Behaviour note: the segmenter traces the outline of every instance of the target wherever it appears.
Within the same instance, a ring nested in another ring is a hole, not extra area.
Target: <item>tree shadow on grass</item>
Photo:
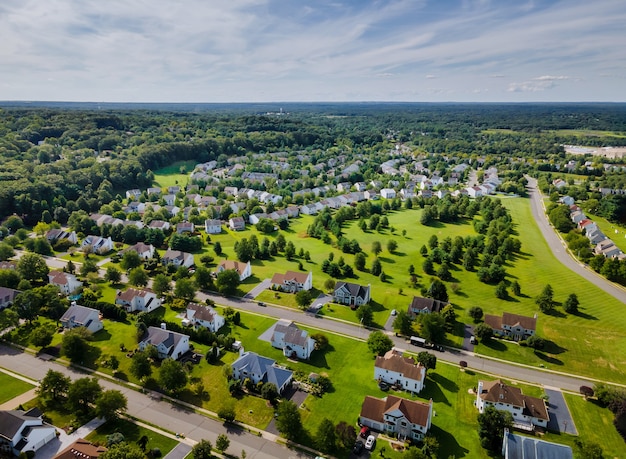
[[[444,389],[449,392],[457,393],[459,391],[459,387],[457,383],[435,372],[428,373],[429,378]]]
[[[548,355],[543,352],[536,350],[535,349],[534,353],[537,357],[546,362],[552,364],[562,366],[564,363],[560,360],[551,356]]]
[[[566,314],[561,311],[557,309],[554,308],[549,311],[548,311],[544,314],[557,318],[566,318],[567,316]]]
[[[433,384],[426,384],[420,395],[428,399],[432,399],[436,403],[443,403],[451,407],[451,404],[439,384],[435,383]],[[430,375],[430,379],[433,380],[432,375]]]
[[[453,457],[458,459],[466,457],[469,452],[469,450],[460,445],[454,436],[448,432],[435,425],[437,419],[434,419],[430,431],[430,433],[436,437],[440,446],[438,453],[438,457]]]
[[[104,341],[108,341],[110,340],[112,336],[110,332],[105,329],[103,329],[92,335],[93,341],[95,342]]]
[[[330,369],[326,358],[326,354],[335,351],[335,348],[329,343],[323,351],[319,350],[315,350],[311,355],[309,359],[308,364],[309,364],[315,367],[320,368]]]
[[[564,348],[553,341],[549,340],[545,340],[543,349],[540,349],[543,351],[550,354],[560,354],[565,352],[569,349]]]
[[[497,339],[493,339],[485,340],[481,340],[481,344],[493,350],[498,351],[504,351],[506,350],[506,346],[504,343]]]
[[[379,257],[379,260],[382,262],[390,264],[395,264],[396,262],[396,261],[392,259],[387,257],[381,257],[383,256]]]
[[[579,311],[574,314],[576,316],[584,319],[591,320],[598,320],[598,318],[589,314],[583,312],[579,310]]]

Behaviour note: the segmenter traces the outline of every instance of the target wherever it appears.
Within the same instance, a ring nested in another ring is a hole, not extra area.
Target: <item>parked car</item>
[[[376,437],[373,435],[369,435],[366,441],[365,445],[365,449],[369,450],[371,451],[374,447],[376,441]]]
[[[392,309],[391,314],[391,316],[395,316],[397,313],[396,309]]]
[[[358,440],[357,440],[354,445],[352,452],[356,455],[361,455],[363,451],[364,447],[364,443]]]
[[[265,306],[265,303],[261,302],[258,302],[258,306]]]
[[[473,344],[477,344],[477,340],[475,336],[473,334],[470,338],[470,343]]]
[[[390,385],[383,381],[380,381],[378,384],[379,388],[383,391],[387,391],[390,389]]]
[[[360,436],[364,438],[366,438],[370,432],[370,428],[366,426],[363,426],[360,431]]]

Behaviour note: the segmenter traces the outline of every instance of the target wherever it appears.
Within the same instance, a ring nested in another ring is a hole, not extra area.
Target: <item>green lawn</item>
[[[192,160],[187,161],[178,161],[167,167],[154,171],[155,180],[152,186],[157,187],[166,188],[166,187],[178,185],[182,187],[186,186],[189,179],[189,174],[193,169],[197,162]],[[184,167],[186,172],[182,174],[180,172],[181,167]]]
[[[595,222],[602,232],[614,242],[616,246],[626,253],[626,228],[623,226],[617,225],[610,222],[603,217],[586,212],[586,215]]]
[[[123,434],[126,442],[131,443],[136,443],[139,439],[145,435],[149,440],[146,446],[146,450],[151,450],[155,448],[159,448],[163,456],[167,455],[178,443],[177,440],[164,436],[150,429],[138,425],[130,420],[123,419],[119,419],[113,422],[107,422],[89,434],[85,439],[97,444],[106,445],[107,441],[107,435],[118,432]]]
[[[29,383],[13,377],[3,372],[0,372],[0,385],[3,389],[0,392],[0,404],[7,402],[20,395],[30,390],[36,386]]]

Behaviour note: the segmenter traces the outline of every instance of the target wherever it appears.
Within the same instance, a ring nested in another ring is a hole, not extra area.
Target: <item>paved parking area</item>
[[[265,290],[269,288],[271,284],[271,280],[269,279],[264,279],[264,280],[252,289],[251,291],[244,295],[243,299],[253,299],[257,297],[259,295]]]
[[[549,400],[547,404],[549,417],[548,428],[550,430],[574,435],[578,435],[578,433],[570,412],[566,402],[561,391],[552,389],[545,389],[546,394],[549,396]]]
[[[190,445],[184,443],[180,443],[174,447],[163,459],[183,459],[191,452],[192,448]]]

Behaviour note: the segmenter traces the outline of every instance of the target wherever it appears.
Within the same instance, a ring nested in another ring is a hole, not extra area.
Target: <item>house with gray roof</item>
[[[14,289],[5,287],[0,287],[0,311],[12,305],[16,296],[22,291]]]
[[[260,382],[267,383],[265,382],[273,383],[277,388],[280,394],[288,387],[292,380],[293,376],[292,372],[284,368],[278,366],[274,360],[259,355],[253,352],[243,352],[240,356],[231,366],[233,370],[233,378],[242,381],[248,378],[255,384]]]
[[[408,308],[408,315],[413,319],[417,317],[421,314],[426,314],[435,312],[439,312],[450,303],[430,298],[420,297],[414,296]]]
[[[64,328],[69,329],[80,327],[84,327],[92,333],[96,333],[98,331],[103,329],[103,325],[99,317],[100,314],[98,310],[74,304],[63,314],[60,321]]]
[[[149,346],[153,346],[157,349],[159,358],[164,359],[169,357],[176,360],[189,351],[189,336],[187,335],[171,331],[164,328],[160,328],[151,326],[142,340],[139,344],[139,348],[142,352]]]
[[[289,358],[296,357],[300,359],[307,360],[310,356],[315,347],[315,341],[309,336],[307,331],[299,329],[293,321],[282,319],[276,323],[271,339],[271,343],[273,347],[283,350],[283,354]]]
[[[333,296],[335,302],[348,305],[355,307],[368,303],[372,297],[370,297],[371,285],[365,286],[357,284],[345,282],[337,282],[335,288]]]
[[[56,438],[56,428],[53,426],[44,422],[42,416],[42,412],[36,407],[25,412],[22,410],[14,410],[0,411],[0,451],[9,452],[18,457],[23,452],[31,451],[35,452],[52,440]]]

